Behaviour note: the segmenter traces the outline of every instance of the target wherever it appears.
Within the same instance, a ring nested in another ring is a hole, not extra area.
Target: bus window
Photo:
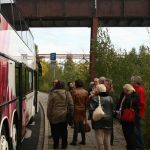
[[[29,29],[27,32],[27,39],[28,43],[27,44],[30,49],[30,40],[29,33]]]
[[[28,32],[28,45],[32,52],[33,50],[34,52],[34,42],[31,32],[30,34],[30,29]]]
[[[21,18],[20,20],[21,16],[20,12],[16,9],[15,5],[13,5],[13,13],[14,23],[14,27],[17,32],[21,38],[21,29],[22,31],[21,24]]]
[[[17,65],[15,68],[15,78],[16,92],[16,97],[20,96],[19,95],[19,67]]]
[[[12,13],[13,12],[12,8],[12,4],[8,3],[3,3],[5,4],[1,4],[1,11],[4,16],[5,18],[6,16],[6,18],[11,25],[13,26],[14,24],[14,19]]]
[[[27,94],[33,91],[33,74],[32,70],[28,69],[26,69],[26,94]]]
[[[26,71],[26,94],[29,93],[29,72],[27,68]]]
[[[26,30],[22,30],[22,37],[23,41],[27,44],[27,34]]]
[[[27,44],[28,42],[27,38],[27,34],[28,28],[22,16],[21,16],[20,20],[21,18],[21,23],[22,37],[23,41]]]
[[[24,66],[22,68],[22,96],[25,97],[26,93],[26,70]]]
[[[33,71],[31,69],[29,72],[29,90],[32,91],[33,91]]]

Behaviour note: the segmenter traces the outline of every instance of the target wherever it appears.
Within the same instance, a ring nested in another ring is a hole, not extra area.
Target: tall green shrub
[[[118,98],[122,90],[122,86],[126,83],[130,83],[130,80],[131,76],[135,75],[139,75],[142,77],[144,86],[146,90],[147,100],[147,105],[146,114],[144,119],[142,123],[144,140],[147,148],[150,148],[150,142],[149,144],[150,138],[150,134],[149,136],[150,130],[150,55],[149,48],[145,46],[141,46],[139,49],[139,53],[136,52],[138,51],[134,48],[130,50],[131,51],[127,53],[125,50],[120,53],[118,53],[118,52],[111,43],[111,41],[108,33],[107,30],[105,30],[99,29],[98,33],[98,37],[97,40],[94,45],[95,45],[96,55],[96,67],[97,77],[104,76],[105,76],[112,79],[113,81],[115,92]]]

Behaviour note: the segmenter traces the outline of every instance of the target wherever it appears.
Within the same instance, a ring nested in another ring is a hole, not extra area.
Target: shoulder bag
[[[121,120],[127,122],[134,122],[135,118],[135,111],[132,107],[132,99],[130,103],[130,108],[125,108],[127,109],[122,110]]]
[[[97,121],[101,119],[105,116],[105,112],[103,110],[101,106],[100,96],[98,96],[98,100],[99,104],[97,108],[94,110],[93,115],[92,117],[94,121]]]

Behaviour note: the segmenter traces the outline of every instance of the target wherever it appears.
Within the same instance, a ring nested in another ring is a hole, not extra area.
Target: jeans
[[[139,150],[144,150],[145,149],[144,146],[144,142],[142,137],[141,128],[141,118],[139,117],[137,117],[135,123],[135,128],[136,142],[136,146],[138,149]]]

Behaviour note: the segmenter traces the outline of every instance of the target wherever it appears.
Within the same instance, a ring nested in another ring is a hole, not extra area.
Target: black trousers
[[[145,148],[143,139],[141,129],[141,119],[138,115],[135,122],[135,129],[136,143],[136,147],[140,150],[144,150]]]
[[[54,148],[57,148],[59,145],[59,139],[62,139],[62,147],[66,147],[68,143],[67,141],[68,135],[67,126],[67,122],[62,122],[64,123],[52,124],[51,125],[52,136],[53,138],[54,144]]]
[[[86,138],[85,140],[85,130],[83,122],[74,122],[74,128],[73,141],[74,142],[76,143],[77,142],[78,134],[79,133],[81,133],[82,141],[83,142],[85,142]]]
[[[114,127],[112,126],[111,135],[111,137],[110,142],[112,146],[114,142]]]
[[[127,150],[136,150],[136,141],[135,134],[134,130],[135,126],[134,122],[122,122],[122,126],[123,132],[127,145]]]

